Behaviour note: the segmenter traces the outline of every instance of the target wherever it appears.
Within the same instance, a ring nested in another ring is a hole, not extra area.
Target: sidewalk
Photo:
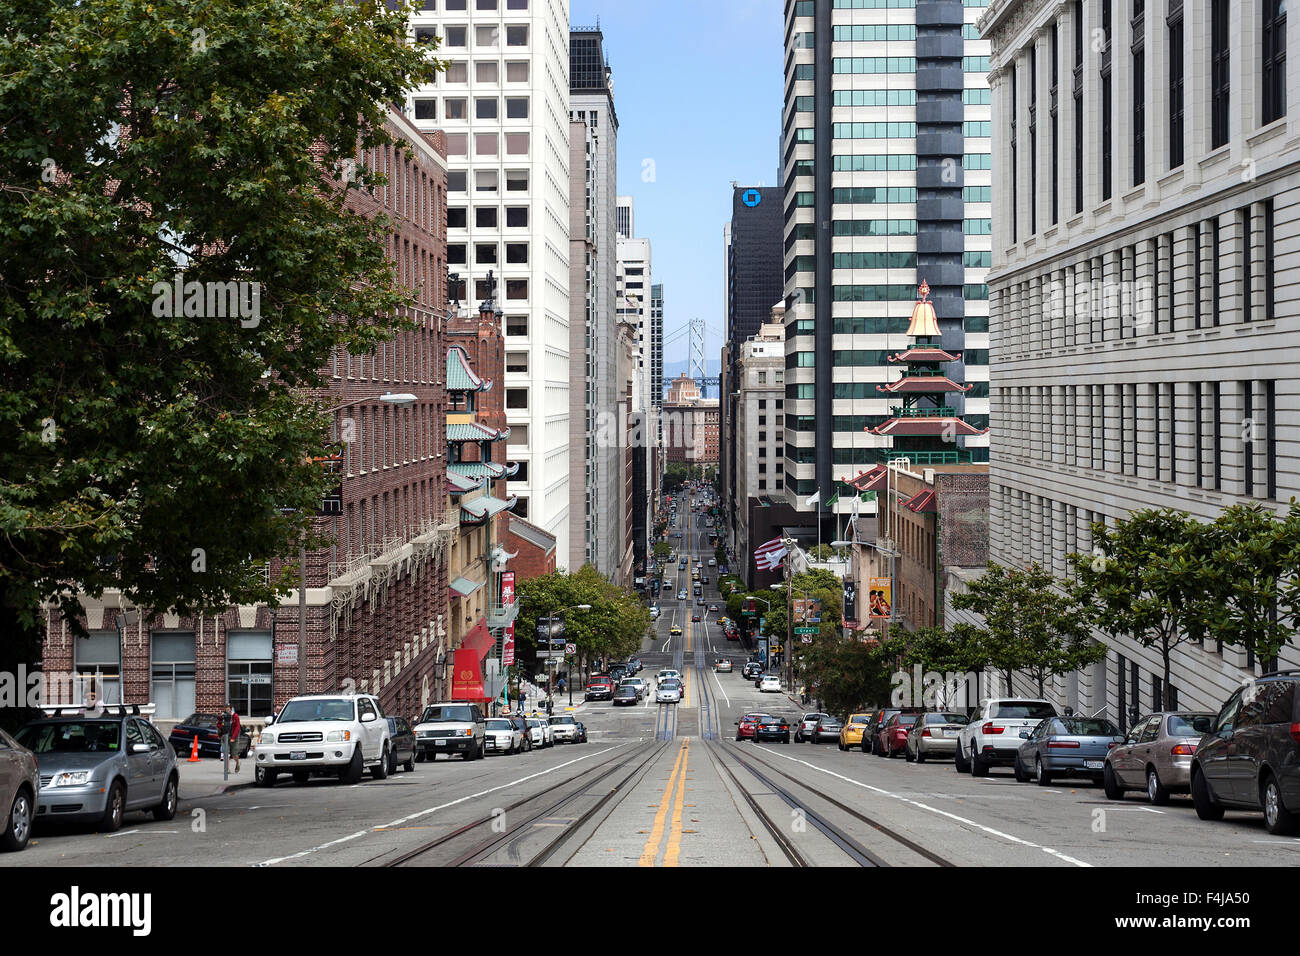
[[[234,761],[230,763],[229,780],[223,779],[223,760],[206,756],[196,763],[189,763],[186,758],[178,758],[177,766],[180,776],[179,797],[185,801],[212,797],[254,785],[254,764],[251,755],[242,760],[240,772],[236,774],[234,770]]]

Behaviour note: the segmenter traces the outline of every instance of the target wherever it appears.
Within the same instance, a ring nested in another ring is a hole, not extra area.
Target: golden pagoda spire
[[[923,279],[918,290],[919,298],[914,307],[907,335],[914,338],[924,338],[939,337],[940,333],[934,308],[928,299],[930,288],[927,281]]]

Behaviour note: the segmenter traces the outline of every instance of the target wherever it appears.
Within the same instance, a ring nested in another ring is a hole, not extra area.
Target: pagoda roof
[[[916,345],[904,351],[888,357],[888,362],[949,362],[958,360],[959,356],[948,352],[936,346],[922,345]]]
[[[502,430],[498,430],[478,423],[450,423],[446,425],[448,442],[467,442],[498,441],[508,439],[510,432],[508,427]]]
[[[446,383],[447,391],[467,392],[484,391],[491,387],[491,383],[478,376],[470,365],[468,354],[462,346],[452,346],[447,352]]]
[[[890,384],[876,387],[878,391],[894,394],[905,393],[965,392],[971,389],[972,385],[961,385],[954,382],[948,377],[939,375],[933,376],[905,376]]]
[[[904,502],[904,506],[915,513],[933,513],[937,511],[937,503],[935,493],[931,490],[926,489]]]
[[[911,437],[951,435],[974,436],[985,434],[989,429],[980,429],[955,416],[939,417],[910,417],[903,415],[890,419],[879,426],[869,429],[873,434],[887,436],[907,436]]]
[[[489,495],[485,495],[466,502],[461,503],[461,521],[467,523],[480,523],[503,511],[513,509],[518,500],[514,496],[507,500],[499,499]]]
[[[846,483],[855,487],[860,491],[875,491],[887,489],[889,472],[886,465],[877,465],[852,479],[846,479]]]
[[[476,479],[489,478],[494,480],[511,477],[518,472],[518,463],[512,462],[503,463],[495,462],[454,462],[447,466],[449,474],[455,473],[465,478]]]
[[[472,477],[455,471],[456,465],[448,465],[447,476],[450,494],[459,495],[484,488],[485,480],[481,477]]]

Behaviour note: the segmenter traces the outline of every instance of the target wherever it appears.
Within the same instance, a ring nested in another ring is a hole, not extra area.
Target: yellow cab
[[[864,732],[867,728],[872,714],[866,713],[860,714],[851,714],[843,725],[839,737],[839,750],[844,750],[861,746]]]
[[[670,636],[678,636],[682,634],[682,626],[675,624],[670,627]]]

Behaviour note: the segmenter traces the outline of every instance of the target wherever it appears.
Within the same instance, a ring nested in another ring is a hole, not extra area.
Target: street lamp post
[[[578,604],[556,610],[547,618],[548,626],[547,632],[548,636],[548,661],[554,659],[550,657],[554,649],[550,644],[555,618],[571,610],[590,610],[592,606],[588,604]],[[569,691],[569,706],[573,705],[572,692],[572,684],[573,674],[571,670],[567,683]],[[548,684],[548,701],[551,701],[553,706],[554,678]]]
[[[307,565],[306,534],[304,534],[300,547],[300,582],[298,608],[298,644],[297,648],[298,688],[298,696],[306,695],[306,609]],[[407,407],[414,404],[418,399],[416,395],[408,393],[387,393],[376,398],[364,398],[351,401],[323,410],[321,414],[329,414],[362,403],[378,401],[398,407]]]

